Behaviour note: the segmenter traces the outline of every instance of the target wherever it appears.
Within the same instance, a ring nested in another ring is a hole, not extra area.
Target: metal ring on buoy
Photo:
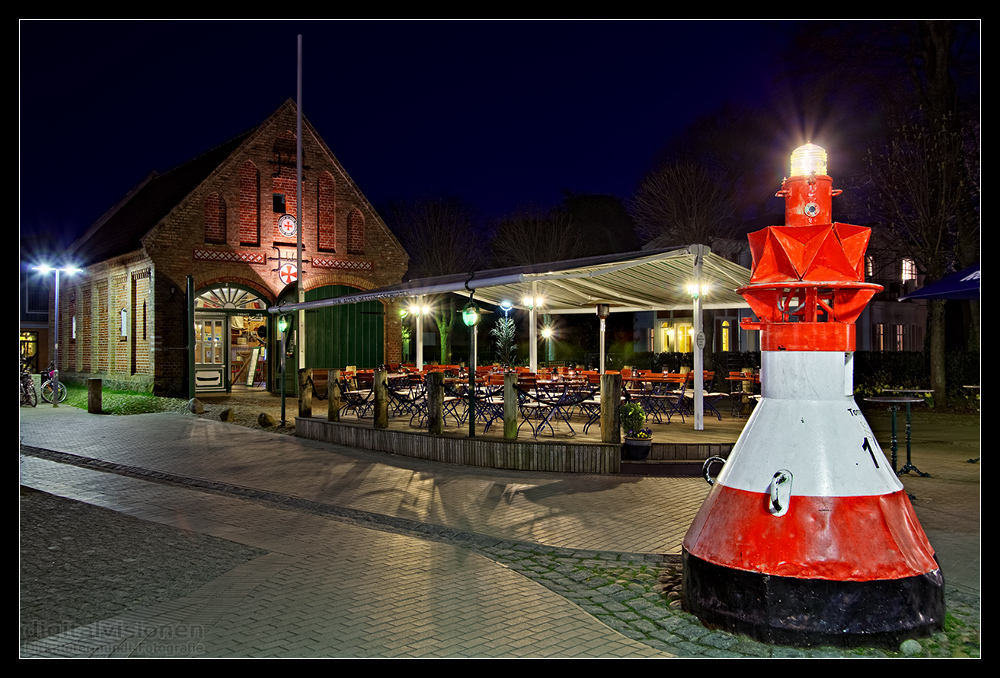
[[[726,463],[726,459],[718,456],[713,456],[705,461],[703,465],[703,476],[708,484],[713,485],[715,481],[710,475],[710,467],[713,462],[719,462],[724,465]]]

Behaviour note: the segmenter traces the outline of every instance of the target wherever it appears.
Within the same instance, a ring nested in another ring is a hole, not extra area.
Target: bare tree
[[[965,229],[961,228],[960,207],[970,189],[960,154],[961,140],[950,129],[946,120],[922,121],[902,125],[883,146],[870,150],[866,157],[867,178],[870,183],[869,210],[873,217],[884,224],[896,239],[896,248],[915,262],[928,281],[940,280],[954,264]],[[946,390],[944,300],[929,300],[928,307],[931,386],[939,403],[947,403]]]
[[[410,256],[410,264],[407,274],[408,279],[414,279],[474,270],[485,262],[485,243],[475,210],[456,198],[428,197],[413,201],[392,201],[384,211],[392,230]]]
[[[663,165],[646,175],[628,203],[638,233],[644,242],[659,246],[702,244],[711,245],[715,240],[732,238],[738,226],[732,185],[716,176],[700,165],[689,163],[672,163]]]
[[[640,246],[632,218],[628,213],[622,200],[616,196],[603,194],[574,193],[564,189],[562,203],[557,209],[570,216],[574,229],[579,233],[582,250],[574,256],[582,257],[638,250]]]
[[[567,212],[559,210],[545,212],[532,208],[524,208],[512,214],[495,220],[492,225],[493,237],[491,244],[494,261],[498,266],[513,266],[571,259],[581,255],[584,249],[581,235]]]
[[[485,264],[485,244],[475,211],[457,199],[449,198],[430,197],[412,201],[392,201],[383,212],[392,230],[411,257],[407,277],[413,279],[477,270]],[[451,336],[457,312],[455,294],[440,296],[429,303],[440,335],[440,361],[445,364],[452,363]]]
[[[969,26],[960,22],[924,21],[901,24],[893,35],[897,39],[896,62],[905,67],[911,94],[885,103],[882,114],[889,121],[883,142],[873,144],[866,157],[863,177],[869,190],[868,205],[872,217],[884,223],[906,255],[911,256],[929,283],[979,260],[980,244],[979,185],[978,175],[979,127],[974,122],[978,109],[978,99],[967,84],[979,81],[968,68],[962,51],[969,38]],[[945,357],[945,310],[943,301],[928,301],[931,384],[938,402],[947,404]],[[972,350],[979,350],[979,302],[971,302],[970,343]]]

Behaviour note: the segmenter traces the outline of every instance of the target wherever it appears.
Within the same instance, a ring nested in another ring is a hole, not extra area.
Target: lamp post
[[[477,326],[481,318],[481,312],[470,293],[470,299],[463,309],[462,314],[463,321],[470,331],[470,357],[468,365],[469,384],[468,388],[469,402],[468,410],[469,428],[469,437],[475,437],[475,384],[477,356]]]
[[[43,264],[32,268],[37,271],[44,274],[54,272],[55,276],[54,309],[55,316],[54,327],[53,360],[54,370],[52,376],[53,399],[52,403],[53,407],[58,407],[59,393],[59,383],[58,379],[59,369],[60,318],[60,273],[75,274],[82,270],[71,266],[61,267],[54,267]]]
[[[599,373],[603,375],[605,372],[605,342],[606,320],[609,314],[610,308],[609,304],[598,304],[596,312],[600,320],[599,363]]]
[[[545,325],[542,330],[542,337],[546,343],[546,366],[551,368],[551,363],[554,358],[552,347],[552,340],[554,333],[554,331],[551,325]]]
[[[706,341],[703,326],[702,297],[708,292],[708,285],[701,285],[701,264],[703,256],[702,245],[695,245],[695,266],[694,271],[695,282],[689,285],[687,289],[693,300],[693,337],[696,344],[693,348],[694,360],[694,413],[695,417],[694,430],[704,430],[704,419],[703,415],[704,405],[703,397],[704,389],[704,358],[703,353]]]
[[[290,316],[283,314],[278,317],[278,328],[281,335],[281,361],[280,365],[281,369],[280,385],[281,399],[281,426],[285,426],[286,405],[285,401],[286,397],[286,386],[285,382],[287,334],[290,323]]]

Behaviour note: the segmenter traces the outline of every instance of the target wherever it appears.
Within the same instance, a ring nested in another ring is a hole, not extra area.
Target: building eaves
[[[234,152],[245,139],[258,128],[254,128],[226,142],[163,174],[151,173],[103,216],[79,239],[70,248],[71,254],[84,266],[141,249],[143,237],[165,216]]]

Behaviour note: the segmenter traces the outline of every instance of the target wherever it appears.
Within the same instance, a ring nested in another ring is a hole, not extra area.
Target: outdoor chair
[[[353,411],[358,420],[372,415],[374,404],[374,393],[371,389],[363,390],[346,390],[342,388],[341,397],[345,404],[342,411]]]
[[[675,383],[679,383],[679,389],[665,391],[660,397],[663,403],[661,411],[666,414],[668,423],[670,423],[672,416],[676,414],[680,416],[683,424],[685,415],[690,413],[687,408],[686,390],[687,386],[687,379],[681,379]]]

